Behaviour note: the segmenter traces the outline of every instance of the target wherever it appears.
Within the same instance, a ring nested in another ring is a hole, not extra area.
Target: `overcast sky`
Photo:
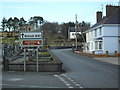
[[[67,22],[72,21],[70,22],[75,22],[75,15],[77,14],[79,23],[80,22],[83,21],[87,22],[91,22],[91,24],[95,24],[96,22],[96,12],[98,11],[102,11],[102,4],[103,6],[103,15],[105,16],[106,7],[105,7],[107,4],[118,5],[118,2],[116,2],[120,0],[109,0],[104,2],[100,0],[98,0],[94,1],[94,0],[90,2],[86,1],[82,2],[84,1],[73,0],[73,1],[68,0],[60,1],[57,2],[53,0],[51,1],[47,0],[43,1],[39,1],[33,0],[35,1],[29,0],[31,1],[26,0],[22,0],[19,2],[14,1],[16,0],[3,0],[5,1],[0,1],[0,22],[4,16],[5,17],[8,19],[10,17],[17,17],[19,18],[24,17],[24,19],[28,21],[29,18],[35,16],[40,16],[44,18],[46,20],[52,22],[57,22],[61,23],[63,22]],[[27,2],[24,2],[25,1]]]

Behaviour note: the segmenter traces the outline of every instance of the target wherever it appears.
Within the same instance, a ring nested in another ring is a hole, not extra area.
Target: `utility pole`
[[[120,5],[120,0],[119,0],[118,5],[119,7]]]
[[[102,8],[102,19],[103,17],[103,4],[101,4]]]
[[[76,47],[75,47],[77,50],[77,31],[78,27],[76,26],[78,26],[77,15],[76,13],[75,18],[75,33],[76,31],[75,35],[76,35],[75,39],[75,43]]]

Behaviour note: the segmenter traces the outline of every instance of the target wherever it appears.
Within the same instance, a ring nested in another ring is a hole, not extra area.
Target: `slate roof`
[[[115,13],[110,16],[103,24],[120,24],[120,6],[115,12]]]
[[[120,24],[120,7],[117,9],[116,10],[114,13],[115,14],[112,14],[108,19],[106,16],[102,18],[99,22],[93,25],[90,29],[91,29],[100,25],[105,24]]]
[[[90,29],[98,26],[104,23],[107,19],[106,15],[105,17],[101,18],[103,19],[101,20],[97,23],[93,25]]]

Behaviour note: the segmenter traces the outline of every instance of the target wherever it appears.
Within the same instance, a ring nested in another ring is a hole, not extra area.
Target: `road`
[[[118,66],[113,65],[108,63],[106,63],[99,61],[96,60],[85,56],[79,55],[81,54],[76,54],[72,53],[70,49],[65,49],[67,50],[55,50],[51,51],[57,56],[57,58],[63,62],[63,66],[64,65],[67,72],[64,74],[68,77],[74,80],[78,83],[85,88],[117,88],[118,86]]]
[[[88,57],[77,54],[71,53],[73,52],[69,49],[65,49],[61,50],[52,50],[52,51],[58,58],[60,60],[63,62],[63,68],[66,72],[65,73],[53,72],[26,72],[8,71],[4,71],[2,74],[2,87],[5,88],[117,88],[118,86],[118,73],[117,66],[110,64],[102,62],[92,59]]]

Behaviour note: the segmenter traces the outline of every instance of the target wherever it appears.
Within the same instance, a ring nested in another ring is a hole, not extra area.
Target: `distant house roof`
[[[106,16],[102,18],[99,22],[93,25],[90,29],[91,29],[100,25],[105,24],[120,24],[120,19],[119,21],[120,15],[120,8],[119,8],[114,12],[116,13],[112,14],[108,19]]]
[[[69,32],[75,32],[75,27],[69,27]],[[77,31],[80,32],[79,28]]]

